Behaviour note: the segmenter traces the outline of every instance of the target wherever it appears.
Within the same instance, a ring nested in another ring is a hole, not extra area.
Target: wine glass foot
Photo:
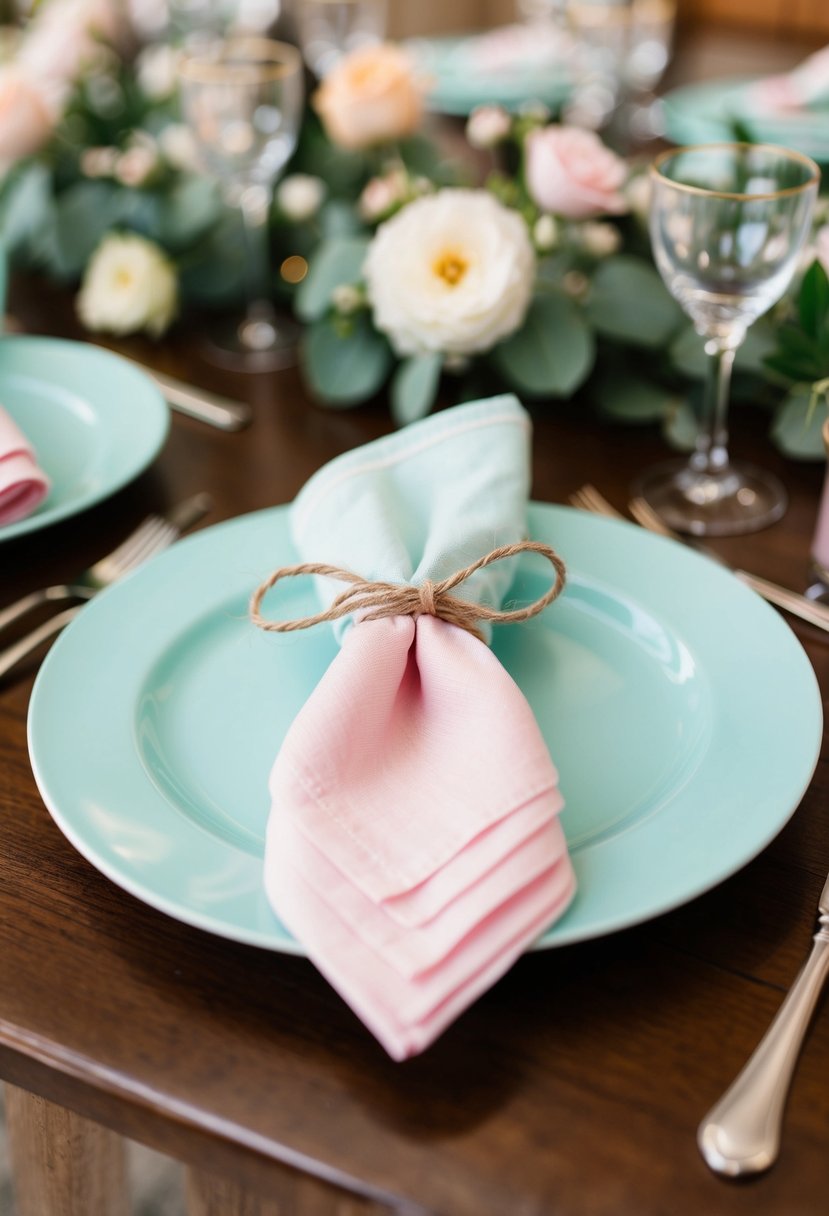
[[[203,335],[202,347],[205,358],[217,366],[238,371],[263,372],[279,370],[295,366],[298,358],[298,345],[301,327],[290,319],[267,316],[247,316],[242,321],[232,320],[217,323],[207,329]]]
[[[658,466],[642,475],[632,487],[633,494],[642,497],[671,529],[696,536],[729,536],[757,531],[780,519],[786,510],[787,496],[782,483],[773,475],[750,465],[730,463],[720,470],[698,470],[686,461],[677,460]]]

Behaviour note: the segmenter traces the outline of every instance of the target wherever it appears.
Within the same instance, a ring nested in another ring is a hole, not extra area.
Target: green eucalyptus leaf
[[[36,235],[39,229],[48,224],[52,217],[53,211],[51,199],[51,177],[47,166],[34,162],[8,179],[4,186],[0,200],[0,242],[5,250],[13,257],[22,250],[24,245]]]
[[[770,433],[774,444],[788,457],[799,460],[825,460],[825,448],[821,429],[826,418],[826,407],[820,402],[810,410],[811,392],[807,386],[797,386],[789,393],[776,411]]]
[[[521,329],[491,349],[489,359],[509,384],[532,396],[568,397],[587,379],[595,359],[595,341],[578,308],[565,295],[551,294],[534,298]]]
[[[808,335],[816,339],[827,334],[827,318],[829,318],[829,279],[820,261],[816,259],[812,264],[803,277],[798,298],[798,310],[801,325]]]
[[[390,397],[391,414],[396,424],[402,426],[417,420],[428,414],[435,400],[440,380],[443,358],[439,351],[407,358],[399,366],[392,379]]]
[[[349,202],[339,199],[330,199],[323,206],[319,214],[319,220],[324,240],[331,240],[359,235],[362,230],[362,226],[354,206]]]
[[[345,408],[362,403],[379,391],[387,377],[393,361],[392,352],[386,340],[372,327],[368,317],[363,312],[344,324],[340,318],[326,316],[310,325],[306,331],[301,346],[301,361],[306,380],[312,392],[323,404],[336,408]]]
[[[779,333],[768,320],[762,319],[749,329],[743,342],[737,350],[734,367],[736,371],[763,374],[774,349]],[[668,353],[672,365],[682,374],[694,379],[704,378],[707,374],[709,357],[705,352],[705,339],[696,332],[691,324],[682,329],[670,345]]]
[[[308,273],[297,291],[295,305],[298,316],[304,321],[314,321],[323,317],[330,308],[332,292],[341,284],[353,284],[361,280],[362,268],[369,242],[369,238],[352,236],[332,239],[319,244],[310,261]]]
[[[657,383],[629,373],[618,373],[601,379],[592,387],[594,399],[602,416],[610,420],[636,424],[644,424],[662,420],[678,403],[678,396]]]
[[[56,200],[54,228],[54,257],[53,270],[62,277],[72,278],[80,275],[100,241],[122,219],[122,191],[114,182],[97,181],[80,181],[61,193]]]
[[[655,269],[643,260],[629,255],[621,255],[605,259],[596,269],[585,308],[587,319],[599,333],[614,339],[635,345],[656,348],[665,346],[682,323],[683,314]]]
[[[200,239],[219,219],[223,210],[221,198],[215,183],[201,176],[186,175],[159,202],[158,213],[157,240],[170,250],[174,251],[191,245]]]
[[[667,443],[674,449],[685,452],[690,452],[695,449],[700,427],[698,416],[693,404],[693,392],[690,399],[676,400],[668,410],[663,420],[662,433]]]

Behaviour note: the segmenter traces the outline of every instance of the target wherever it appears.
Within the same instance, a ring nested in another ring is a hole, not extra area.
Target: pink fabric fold
[[[576,885],[558,815],[562,807],[556,771],[526,698],[487,646],[469,633],[429,615],[360,622],[346,635],[342,648],[290,728],[271,773],[272,808],[266,845],[265,882],[270,902],[312,960],[396,1059],[421,1050],[501,974],[569,904]]]
[[[32,513],[46,497],[50,487],[49,479],[37,465],[33,449],[10,415],[0,406],[0,527],[22,520]]]

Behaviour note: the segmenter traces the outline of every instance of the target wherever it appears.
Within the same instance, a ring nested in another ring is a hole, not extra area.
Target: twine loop
[[[524,540],[492,550],[470,565],[439,581],[425,580],[418,586],[369,580],[348,570],[326,564],[309,562],[278,568],[253,593],[250,604],[250,617],[254,624],[265,631],[283,633],[307,629],[317,624],[334,621],[354,612],[363,620],[377,620],[385,617],[431,615],[464,629],[480,640],[484,640],[478,622],[505,623],[525,621],[537,615],[558,597],[566,583],[566,567],[558,553],[549,545],[537,541]],[[543,595],[525,607],[509,610],[495,609],[463,599],[449,593],[479,569],[522,552],[534,552],[548,559],[556,571],[554,583]],[[281,580],[302,575],[322,575],[351,585],[333,600],[329,608],[314,615],[291,620],[277,621],[263,617],[260,610],[265,595]]]

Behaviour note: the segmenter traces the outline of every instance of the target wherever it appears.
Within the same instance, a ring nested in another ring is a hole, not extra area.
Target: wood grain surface
[[[527,956],[419,1059],[395,1065],[307,961],[223,941],[153,911],[106,880],[66,843],[40,801],[26,755],[26,715],[32,672],[0,691],[0,1077],[212,1173],[267,1195],[285,1169],[310,1175],[357,1210],[488,1216],[824,1216],[829,1177],[829,1019],[818,1014],[788,1104],[782,1159],[769,1175],[745,1186],[725,1183],[708,1172],[695,1147],[695,1126],[746,1059],[768,1024],[807,951],[819,891],[829,864],[829,771],[824,753],[809,791],[789,824],[761,856],[711,893],[649,924],[590,943]],[[255,420],[249,430],[228,436],[178,416],[157,464],[115,498],[61,525],[1,546],[0,601],[69,575],[115,545],[146,513],[208,488],[216,506],[204,525],[291,499],[311,472],[329,458],[389,429],[382,402],[349,412],[326,412],[311,404],[295,370],[258,378],[213,371],[199,353],[198,334],[182,330],[158,349],[137,339],[119,348],[184,379],[252,402]],[[666,454],[654,430],[598,425],[583,404],[534,406],[534,497],[557,503],[589,479],[622,508],[632,475]],[[804,587],[823,469],[782,460],[764,437],[767,418],[743,408],[733,418],[733,449],[779,473],[792,501],[784,521],[763,533],[716,544],[722,555],[793,588]],[[19,281],[9,304],[26,331],[79,336],[67,294],[31,281]],[[793,622],[825,693],[829,688],[829,637]]]

